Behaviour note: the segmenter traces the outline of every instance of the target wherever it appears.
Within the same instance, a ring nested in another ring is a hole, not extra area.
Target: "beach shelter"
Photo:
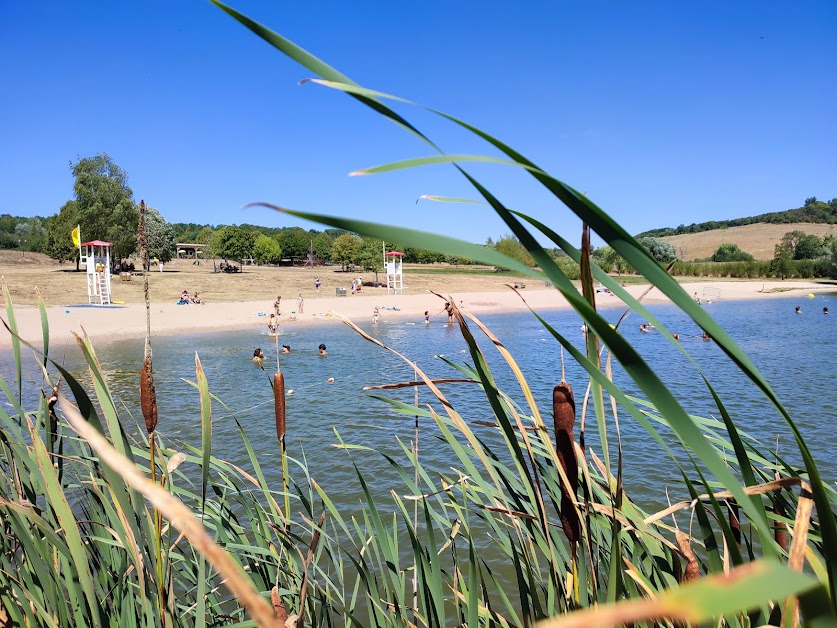
[[[111,263],[110,250],[113,243],[97,240],[79,243],[81,263],[85,265],[87,282],[88,304],[107,305],[112,304],[111,295]],[[78,233],[74,232],[74,242]]]
[[[387,277],[387,294],[396,294],[403,293],[403,253],[395,251],[384,252],[385,266]]]

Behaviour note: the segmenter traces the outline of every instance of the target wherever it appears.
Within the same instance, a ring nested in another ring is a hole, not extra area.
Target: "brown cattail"
[[[273,379],[273,386],[275,409],[275,419],[277,436],[280,442],[284,441],[286,430],[286,407],[284,375],[280,372],[274,374]]]
[[[781,521],[775,521],[774,537],[777,544],[786,552],[788,551],[788,534],[787,525]],[[786,517],[786,513],[782,502],[778,494],[774,502],[773,511],[777,517]]]
[[[287,621],[289,616],[287,611],[281,598],[277,587],[275,585],[271,591],[271,601],[275,616],[281,626],[284,626]]]
[[[732,534],[736,544],[740,546],[742,537],[739,513],[739,507],[736,501],[731,499],[727,501],[728,509],[728,519]]]
[[[682,576],[681,583],[687,583],[696,580],[700,575],[699,564],[691,547],[689,537],[680,530],[676,530],[675,535],[677,543],[687,562],[685,569]]]
[[[152,370],[151,352],[147,351],[143,363],[140,379],[140,395],[141,407],[147,430],[149,434],[155,430],[158,420],[158,413],[156,395],[153,379]]]
[[[559,462],[569,481],[571,492],[562,483],[561,488],[562,496],[560,510],[560,515],[563,529],[567,538],[571,543],[578,542],[580,538],[580,523],[575,504],[578,485],[578,469],[574,443],[575,404],[573,392],[570,385],[563,381],[554,387],[553,394],[553,402],[555,441],[556,452]]]

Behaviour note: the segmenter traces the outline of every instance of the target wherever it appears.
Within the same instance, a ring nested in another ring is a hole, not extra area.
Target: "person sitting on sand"
[[[285,344],[283,345],[282,346],[282,353],[285,354],[289,354],[291,351],[291,349],[289,345]]]
[[[189,304],[190,302],[190,298],[188,292],[189,291],[183,290],[181,293],[180,298],[177,304]]]
[[[267,324],[268,328],[268,333],[271,335],[275,335],[277,332],[277,320],[274,314],[270,314]]]
[[[261,366],[266,357],[261,348],[254,349],[254,351],[252,360],[257,366]]]
[[[191,302],[195,304],[201,304],[202,302],[197,292],[195,292],[191,299]]]
[[[321,343],[318,348],[320,357],[321,356],[326,356],[328,355],[326,347],[326,345]]]
[[[274,313],[277,319],[280,315],[280,309],[281,295],[278,295],[273,305],[274,309]]]

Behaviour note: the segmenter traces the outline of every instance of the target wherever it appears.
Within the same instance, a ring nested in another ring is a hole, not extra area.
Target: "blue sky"
[[[837,197],[837,37],[837,4],[832,0],[797,2],[634,2],[615,1],[490,2],[262,2],[238,0],[231,5],[303,46],[364,85],[415,100],[461,117],[508,143],[558,177],[584,192],[631,231],[795,208],[808,196]],[[315,85],[297,85],[308,73],[204,0],[87,2],[0,2],[0,69],[3,79],[0,124],[0,213],[49,216],[73,195],[69,161],[106,151],[127,171],[136,199],[144,199],[172,222],[314,226],[263,209],[240,210],[242,203],[262,200],[299,209],[403,225],[481,242],[509,231],[485,207],[415,202],[421,194],[476,198],[466,181],[448,165],[367,177],[348,177],[350,170],[431,154],[425,145],[346,96]],[[578,222],[524,173],[493,164],[467,167],[509,206],[530,213],[578,241]],[[399,109],[450,153],[495,154],[488,146],[420,109]]]

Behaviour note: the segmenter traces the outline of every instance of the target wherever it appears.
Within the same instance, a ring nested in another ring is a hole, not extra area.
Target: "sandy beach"
[[[299,313],[296,298],[282,299],[280,326],[284,331],[294,326],[318,324],[339,324],[336,314],[358,321],[371,320],[375,306],[379,308],[381,319],[413,319],[417,322],[424,321],[424,311],[429,311],[431,323],[442,324],[447,320],[443,311],[444,301],[427,290],[420,293],[388,295],[382,287],[346,297],[312,296],[305,298],[303,311]],[[271,298],[256,301],[214,302],[197,305],[177,305],[172,301],[151,303],[152,336],[159,337],[190,332],[208,332],[245,329],[264,330],[273,307]],[[143,303],[128,303],[120,306],[101,307],[84,305],[52,306],[47,308],[51,344],[61,344],[72,340],[72,332],[81,333],[82,326],[98,343],[121,339],[143,337],[146,329],[146,309]],[[688,294],[721,291],[720,300],[735,300],[794,297],[804,308],[809,292],[815,295],[836,291],[833,285],[807,281],[713,281],[687,283],[684,287]],[[472,313],[527,311],[527,307],[512,289],[492,291],[445,291],[445,282],[441,281],[437,291]],[[32,305],[16,305],[15,310],[16,321],[21,337],[37,346],[41,345],[42,333],[39,309]],[[557,290],[545,287],[527,288],[519,291],[533,309],[540,310],[570,307]],[[601,307],[617,307],[622,302],[611,294],[599,293],[597,303]],[[644,299],[644,303],[658,303],[668,301],[655,287]],[[641,296],[647,286],[636,284],[625,288],[635,297]],[[9,347],[12,337],[4,331],[0,336],[0,347]]]

